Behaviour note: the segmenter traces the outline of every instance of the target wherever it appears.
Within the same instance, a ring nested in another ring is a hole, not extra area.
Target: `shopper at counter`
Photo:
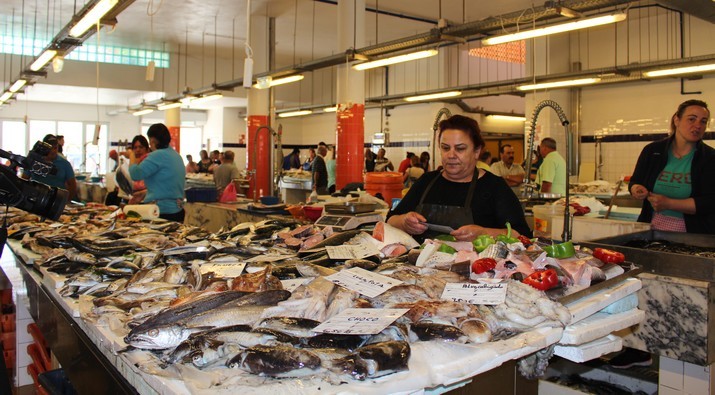
[[[213,175],[214,182],[217,188],[218,196],[221,196],[225,188],[233,181],[237,190],[239,190],[238,182],[240,175],[238,168],[234,165],[234,159],[235,155],[233,151],[229,150],[224,152],[221,165],[215,168]]]
[[[643,205],[638,221],[651,223],[652,229],[694,233],[715,234],[715,181],[715,149],[705,144],[702,140],[708,124],[710,113],[706,103],[700,100],[689,100],[680,104],[675,114],[671,117],[670,136],[663,140],[650,143],[642,151],[639,157],[628,188],[632,196],[643,201]]]
[[[328,192],[331,194],[336,191],[336,147],[334,146],[331,154],[331,158],[326,160],[326,165],[328,180]]]
[[[520,165],[514,163],[514,148],[509,144],[505,144],[500,147],[500,156],[501,160],[491,165],[491,172],[496,175],[502,177],[513,190],[518,194],[518,188],[523,182],[525,171]]]
[[[309,156],[303,164],[302,166],[304,170],[308,171],[312,171],[314,161],[316,157],[316,152],[314,148],[310,148],[309,151]]]
[[[199,168],[197,163],[193,161],[193,159],[192,155],[188,154],[186,156],[187,163],[185,169],[185,170],[187,174],[192,173],[197,173],[199,172]]]
[[[461,115],[455,115],[440,122],[438,138],[443,170],[430,172],[424,175],[415,183],[402,200],[388,215],[388,223],[421,238],[436,235],[428,229],[427,223],[448,226],[456,229],[450,233],[459,240],[470,241],[483,234],[495,235],[507,233],[505,226],[508,221],[514,230],[513,235],[532,235],[526,223],[520,203],[503,179],[475,166],[477,162],[484,144],[478,124],[475,120]]]
[[[185,182],[185,167],[179,154],[169,146],[171,139],[169,131],[164,124],[158,123],[150,126],[147,133],[153,151],[140,164],[134,152],[130,152],[130,164],[129,171],[133,180],[145,180],[147,188],[147,194],[144,201],[148,203],[154,203],[158,205],[161,218],[183,223],[184,217],[183,205]]]
[[[476,167],[487,171],[491,171],[491,169],[490,164],[492,155],[491,154],[486,148],[483,148],[483,150],[480,155],[476,165]]]
[[[567,186],[566,175],[566,163],[564,158],[556,151],[557,147],[556,142],[553,138],[543,138],[539,147],[540,154],[544,159],[537,172],[536,181],[540,188],[540,193],[549,193],[565,195]]]
[[[366,148],[365,151],[364,155],[365,163],[365,172],[371,172],[375,171],[375,164],[376,156],[373,151],[369,148]]]
[[[326,164],[324,157],[327,155],[327,151],[326,147],[322,146],[318,148],[318,154],[314,159],[312,165],[312,176],[313,184],[312,189],[320,195],[324,195],[328,194],[328,176]]]
[[[209,168],[213,163],[211,159],[210,159],[207,151],[205,150],[201,150],[200,153],[200,161],[197,163],[199,171],[197,172],[202,173],[209,173]]]
[[[284,157],[283,162],[282,169],[285,170],[298,169],[301,167],[300,160],[300,151],[298,148],[294,148],[290,154]]]
[[[148,155],[150,151],[149,142],[143,135],[136,135],[132,141],[132,149],[127,154],[131,158],[132,153],[137,159],[137,164],[142,162]],[[130,172],[130,177],[132,177],[132,194],[128,204],[139,204],[144,201],[144,199],[147,193],[145,182],[142,180],[133,179]]]
[[[418,179],[424,175],[425,171],[420,165],[419,157],[414,154],[411,158],[411,162],[410,166],[403,173],[403,182],[405,188],[410,188]]]
[[[412,166],[412,162],[411,157],[416,156],[415,154],[411,152],[407,152],[406,157],[406,158],[401,161],[398,167],[398,171],[399,173],[404,174],[407,169]]]
[[[374,168],[376,172],[389,171],[394,171],[394,166],[389,159],[385,157],[386,152],[384,148],[380,148],[378,151],[377,156],[375,160],[375,168]]]
[[[420,156],[420,166],[425,172],[425,173],[430,171],[430,159],[431,161],[430,155],[427,151],[423,151]]]
[[[77,184],[72,166],[66,159],[59,154],[59,144],[55,135],[49,134],[43,138],[43,142],[47,143],[52,147],[48,154],[43,158],[48,162],[52,163],[57,170],[55,174],[49,174],[42,176],[32,173],[24,173],[25,178],[29,174],[29,178],[35,181],[51,186],[68,190],[70,200],[75,199],[77,195]]]

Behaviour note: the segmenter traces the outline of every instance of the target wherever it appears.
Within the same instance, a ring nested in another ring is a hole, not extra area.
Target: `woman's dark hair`
[[[147,132],[147,135],[149,138],[153,138],[157,140],[157,148],[160,149],[167,148],[171,140],[171,136],[169,130],[164,124],[161,123],[151,124]]]
[[[140,145],[144,147],[148,152],[149,150],[149,143],[147,139],[143,136],[142,135],[138,135],[133,138],[132,143],[132,149],[138,141]]]
[[[468,117],[460,115],[454,115],[449,118],[444,120],[439,123],[439,129],[438,142],[441,138],[441,135],[445,130],[452,129],[463,131],[469,136],[473,143],[475,150],[482,148],[485,144],[477,121]]]
[[[683,115],[686,109],[691,106],[699,106],[704,108],[709,111],[707,103],[701,100],[692,99],[684,102],[679,105],[675,114],[671,118],[670,128],[670,132],[671,136],[675,134],[675,119],[676,117],[680,119]]]

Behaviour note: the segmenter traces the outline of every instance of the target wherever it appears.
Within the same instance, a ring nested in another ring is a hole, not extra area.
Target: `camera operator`
[[[53,147],[50,151],[44,158],[47,162],[52,163],[57,170],[57,174],[49,174],[44,177],[31,173],[29,178],[27,172],[23,174],[24,179],[30,178],[33,180],[47,185],[65,189],[69,192],[69,200],[75,199],[77,191],[77,186],[74,172],[70,163],[58,154],[58,140],[56,136],[52,134],[48,134],[42,140]]]

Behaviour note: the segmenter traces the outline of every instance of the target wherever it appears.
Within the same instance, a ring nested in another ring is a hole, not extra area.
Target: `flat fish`
[[[301,377],[314,374],[317,370],[321,368],[321,359],[314,353],[307,350],[299,349],[287,346],[256,346],[247,349],[229,360],[227,364],[228,368],[237,368],[253,374],[282,378],[289,377]]]

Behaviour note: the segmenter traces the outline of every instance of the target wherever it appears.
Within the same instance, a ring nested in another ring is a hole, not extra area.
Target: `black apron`
[[[428,204],[424,203],[425,198],[438,178],[442,177],[442,173],[433,179],[427,186],[415,210],[415,211],[424,216],[428,223],[448,226],[456,230],[460,227],[466,225],[470,225],[474,223],[471,207],[472,199],[479,174],[479,169],[475,169],[473,177],[469,187],[464,206],[452,206],[436,204]],[[440,233],[428,230],[419,237],[422,238],[432,238]]]

